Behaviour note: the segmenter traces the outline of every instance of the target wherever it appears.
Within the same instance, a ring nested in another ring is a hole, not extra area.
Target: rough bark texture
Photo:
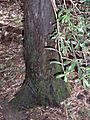
[[[63,80],[57,80],[54,78],[54,74],[57,70],[59,72],[57,67],[54,65],[50,65],[48,61],[50,59],[54,59],[59,56],[58,55],[58,54],[52,51],[47,51],[45,50],[45,46],[50,46],[55,47],[55,45],[54,41],[50,41],[49,37],[52,32],[54,31],[54,26],[51,24],[55,23],[55,18],[54,13],[51,2],[50,0],[27,0],[25,4],[25,11],[24,9],[25,14],[24,33],[24,39],[25,37],[24,44],[24,50],[26,69],[26,77],[24,82],[20,90],[16,95],[16,97],[11,101],[16,105],[18,105],[28,107],[32,107],[36,105],[47,105],[54,106],[59,105],[60,101],[61,101],[69,96],[69,92],[66,85]]]

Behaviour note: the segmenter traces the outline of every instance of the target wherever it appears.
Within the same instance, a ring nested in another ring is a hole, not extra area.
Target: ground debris
[[[80,84],[74,83],[75,82],[71,80],[72,88],[71,97],[61,103],[61,107],[59,108],[43,107],[38,107],[31,109],[26,109],[18,111],[14,111],[12,107],[8,104],[8,101],[12,99],[17,90],[19,89],[22,84],[24,79],[25,79],[25,64],[23,56],[23,37],[21,33],[23,29],[23,22],[22,24],[23,16],[23,12],[17,4],[13,2],[12,4],[9,2],[0,2],[1,3],[0,8],[0,51],[0,120],[90,120],[90,89],[84,89]],[[14,28],[11,30],[7,30],[7,28],[11,28],[9,27]],[[21,30],[20,33],[18,32],[17,31],[17,30]],[[74,73],[76,76],[77,78],[77,75],[74,71]],[[70,76],[71,78],[73,77],[71,76]],[[16,29],[16,33],[15,31]]]

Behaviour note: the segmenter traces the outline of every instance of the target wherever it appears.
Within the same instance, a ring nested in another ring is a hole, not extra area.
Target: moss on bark
[[[61,69],[54,65],[50,65],[48,61],[50,59],[58,58],[58,53],[51,51],[45,51],[45,45],[53,47],[55,47],[55,43],[54,41],[50,41],[49,36],[54,30],[55,29],[52,24],[55,23],[55,18],[54,13],[51,2],[50,0],[29,0],[27,1],[26,1],[24,13],[25,14],[24,31],[24,52],[26,68],[26,77],[24,82],[20,90],[15,96],[15,98],[10,102],[12,103],[16,106],[33,107],[37,105],[42,105],[59,106],[59,104],[62,100],[66,99],[69,95],[68,87],[66,83],[62,80],[56,80],[54,76],[55,71],[60,72],[61,70]]]

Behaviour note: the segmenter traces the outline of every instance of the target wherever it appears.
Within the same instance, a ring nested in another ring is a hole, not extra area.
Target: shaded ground
[[[23,55],[23,40],[21,32],[23,27],[22,28],[22,23],[21,21],[23,17],[23,13],[20,8],[20,6],[16,3],[14,4],[13,2],[12,4],[8,3],[5,2],[0,5],[0,120],[90,120],[90,89],[84,89],[81,85],[77,84],[76,84],[72,81],[70,81],[72,85],[73,89],[72,90],[71,97],[67,100],[62,103],[60,108],[55,108],[45,107],[47,108],[42,107],[38,107],[31,109],[23,109],[19,111],[17,110],[13,110],[11,106],[7,103],[13,98],[13,96],[20,87],[25,77],[25,67]],[[19,30],[20,32],[16,32]]]

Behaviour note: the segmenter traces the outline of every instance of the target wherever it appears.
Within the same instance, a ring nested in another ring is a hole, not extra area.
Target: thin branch
[[[57,44],[57,49],[59,52],[60,57],[62,65],[62,69],[64,73],[64,68],[63,57],[61,52],[60,43],[61,38],[60,33],[60,27],[58,17],[57,19],[57,14],[58,8],[57,8],[55,0],[51,0],[51,1],[54,11],[56,19],[56,23],[58,35]]]
[[[72,4],[77,10],[81,15],[81,12],[77,6],[76,6],[72,0],[69,1],[72,3]]]

